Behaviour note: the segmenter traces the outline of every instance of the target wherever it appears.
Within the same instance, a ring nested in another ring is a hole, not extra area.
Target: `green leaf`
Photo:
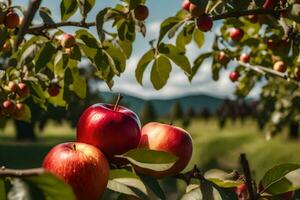
[[[5,183],[3,179],[0,179],[0,200],[6,200],[6,194]]]
[[[60,5],[61,15],[61,20],[64,21],[68,20],[77,10],[78,9],[78,5],[76,0],[62,0]]]
[[[45,200],[67,200],[65,199],[72,200],[76,200],[75,196],[72,191],[71,187],[58,178],[53,175],[49,173],[44,173],[43,175],[29,177],[22,179],[28,183],[30,183],[41,192]]]
[[[192,68],[192,72],[190,78],[189,76],[190,82],[196,74],[200,67],[204,61],[205,59],[209,58],[212,54],[210,51],[209,53],[205,53],[200,55],[199,57],[195,59],[194,64]]]
[[[234,7],[234,8],[238,10],[242,10],[247,9],[251,2],[251,0],[245,0],[241,1],[235,0],[228,0],[228,3]]]
[[[147,149],[139,148],[138,149],[134,149],[122,155],[116,157],[126,158],[124,159],[126,159],[134,165],[146,169],[150,169],[156,171],[164,171],[169,169],[173,166],[177,159],[177,157],[169,153],[161,151],[156,151]]]
[[[113,191],[129,195],[134,195],[132,196],[140,197],[139,196],[136,191],[138,191],[143,194],[147,196],[147,190],[145,186],[138,176],[135,174],[129,171],[122,169],[118,169],[114,170],[110,170],[109,178],[109,182],[108,183],[107,188]]]
[[[170,39],[174,37],[176,33],[180,28],[186,21],[187,20],[181,20],[181,21],[171,28],[168,33],[168,38]]]
[[[205,37],[202,31],[200,31],[197,27],[194,32],[194,39],[199,48],[200,48],[204,45],[205,39]]]
[[[293,187],[293,184],[288,179],[284,177],[285,178],[280,179],[280,181],[278,181],[267,188],[269,189],[264,190],[264,193],[275,195],[273,196],[278,195],[286,193],[290,191],[294,191],[300,188],[298,187]]]
[[[70,58],[77,61],[81,61],[81,57],[82,57],[80,49],[78,45],[75,45],[72,49],[71,53]]]
[[[187,74],[190,75],[191,73],[191,67],[188,59],[185,54],[185,51],[183,51],[179,48],[171,44],[167,44],[161,43],[158,48],[160,53],[163,54],[169,58],[178,66]]]
[[[132,47],[132,42],[128,40],[122,41],[123,40],[118,40],[118,42],[119,46],[123,49],[122,50],[125,54],[127,58],[131,58],[130,57],[132,53],[133,48]]]
[[[95,3],[96,0],[77,0],[79,6],[80,12],[83,17],[86,17],[89,12],[90,12],[93,7],[94,7]]]
[[[191,42],[195,27],[195,23],[191,23],[187,25],[186,25],[179,34],[176,40],[176,45],[180,48],[185,49],[185,46]]]
[[[280,164],[282,165],[278,165],[272,168],[266,172],[261,181],[264,188],[267,189],[277,182],[284,178],[284,176],[291,172],[296,170],[300,168],[300,165],[296,164]]]
[[[146,3],[145,2],[145,0],[128,0],[127,2],[129,5],[129,10],[131,10],[137,7],[138,5]]]
[[[239,186],[242,183],[238,182],[229,180],[223,180],[216,178],[209,178],[206,180],[210,180],[209,181],[214,183],[216,185],[222,188],[231,188]]]
[[[154,61],[151,72],[151,76],[150,78],[153,85],[155,89],[159,90],[160,89],[166,84],[169,77],[170,71],[171,73],[172,68],[171,64],[168,58],[162,55],[159,55]]]
[[[190,2],[196,5],[201,9],[205,9],[207,5],[209,0],[190,0]]]
[[[113,60],[116,68],[119,73],[121,73],[125,71],[126,63],[126,57],[122,50],[110,42],[105,42],[104,45],[105,48],[107,53],[108,53]]]
[[[96,25],[98,36],[100,41],[103,41],[104,40],[103,25],[105,21],[105,17],[109,10],[109,8],[106,8],[102,10],[97,14],[96,19]]]
[[[22,121],[29,122],[27,123],[31,122],[31,110],[29,106],[25,104],[24,105],[24,111],[21,116],[20,116],[15,119]]]
[[[160,31],[158,40],[158,44],[159,44],[167,33],[175,26],[182,21],[181,20],[181,19],[177,17],[170,17],[163,21],[160,27]]]
[[[48,8],[44,7],[41,7],[39,10],[39,14],[42,19],[44,23],[49,24],[53,24],[55,23],[51,17],[51,12]]]
[[[86,80],[84,77],[80,76],[78,69],[79,68],[73,68],[72,71],[72,79],[73,77],[72,89],[76,95],[82,99],[84,99],[86,96],[86,91],[87,87]]]
[[[56,49],[51,42],[47,42],[38,52],[35,58],[35,68],[37,72],[38,72],[44,68],[51,60],[55,53],[56,53]]]
[[[137,81],[142,85],[143,75],[146,68],[155,57],[155,54],[153,49],[150,49],[148,52],[143,55],[139,62],[135,71],[135,76]]]
[[[9,37],[9,34],[7,30],[4,26],[0,26],[0,45],[1,49],[0,47],[1,50],[3,46],[6,41]]]
[[[146,184],[147,187],[150,188],[153,193],[162,200],[165,200],[166,198],[164,192],[161,187],[159,183],[155,178],[148,176],[140,174],[139,175],[144,184]]]
[[[207,181],[203,180],[203,182],[202,180],[200,186],[201,192],[203,197],[202,200],[213,200],[213,188],[211,184]]]

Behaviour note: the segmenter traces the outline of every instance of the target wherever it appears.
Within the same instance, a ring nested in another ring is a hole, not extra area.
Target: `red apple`
[[[134,10],[134,14],[136,19],[140,21],[143,21],[148,18],[149,14],[149,10],[147,6],[143,5],[141,5],[137,6]]]
[[[191,3],[190,4],[189,10],[193,17],[201,17],[205,12],[205,8],[201,8],[195,4]]]
[[[190,7],[190,3],[191,4],[189,0],[184,0],[182,4],[182,9],[189,11]]]
[[[16,92],[17,88],[18,87],[16,82],[14,81],[10,81],[7,83],[8,84],[3,87],[5,91],[10,93],[11,92]]]
[[[238,199],[243,200],[247,199],[248,195],[248,191],[247,186],[245,183],[242,183],[242,184],[236,187],[235,190],[236,195],[237,193]]]
[[[238,28],[234,28],[230,33],[230,35],[231,39],[235,41],[239,41],[243,38],[244,34],[244,31],[242,29]]]
[[[75,37],[73,35],[69,34],[64,34],[61,41],[61,46],[65,48],[70,48],[74,46],[75,46],[76,42]]]
[[[120,155],[125,153],[128,151],[137,147],[139,143],[141,135],[141,127],[140,122],[136,114],[132,111],[124,107],[120,106],[116,106],[108,104],[95,104],[86,109],[81,116],[77,124],[77,141],[93,145],[99,148],[110,160],[115,155]]]
[[[88,144],[71,142],[67,143],[60,144],[51,149],[44,159],[43,163],[43,167],[48,171],[63,179],[66,183],[70,184],[78,200],[98,200],[103,194],[108,182],[109,168],[108,162],[105,157],[100,150],[93,146]]]
[[[169,170],[158,172],[146,169],[137,168],[137,171],[143,174],[149,175],[158,178],[162,178],[167,176],[171,176],[179,173],[186,167],[190,160],[192,155],[193,150],[193,146],[192,139],[188,132],[181,128],[171,125],[154,122],[152,122],[145,125],[142,129],[142,134],[140,143],[138,148],[147,148],[152,150],[168,152],[176,156],[178,159],[176,162]]]
[[[250,55],[245,53],[244,53],[240,55],[240,61],[242,61],[244,63],[248,63],[250,60]]]
[[[230,60],[230,59],[223,50],[222,52],[221,50],[217,56],[217,60],[223,65],[227,65]]]
[[[202,15],[201,17],[197,18],[197,26],[202,32],[206,32],[211,30],[213,26],[213,22],[212,18],[207,15]]]
[[[50,83],[50,85],[48,87],[48,91],[49,95],[53,97],[58,96],[58,95],[60,91],[60,87],[58,83]]]
[[[232,82],[236,82],[239,78],[240,76],[239,72],[234,71],[230,73],[229,77]]]
[[[18,14],[12,11],[11,11],[7,13],[5,18],[5,22],[4,22],[6,27],[10,29],[13,29],[18,27],[20,22],[20,18],[19,18]]]
[[[279,72],[284,73],[286,70],[287,69],[284,62],[282,61],[278,61],[274,64],[273,68],[274,70]]]
[[[30,94],[30,90],[26,83],[21,82],[21,83],[18,84],[17,93],[20,98],[24,98],[28,96]]]
[[[2,104],[2,111],[7,115],[11,115],[15,110],[15,104],[10,100],[5,100]]]

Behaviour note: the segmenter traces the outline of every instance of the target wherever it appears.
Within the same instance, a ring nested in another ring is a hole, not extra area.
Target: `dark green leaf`
[[[161,43],[158,48],[160,53],[163,54],[169,58],[178,66],[187,74],[190,75],[191,73],[191,67],[188,59],[186,56],[184,51],[177,47],[171,44],[167,44]]]
[[[175,26],[179,23],[182,22],[180,21],[182,20],[177,17],[170,17],[163,21],[160,27],[160,31],[158,41],[159,44],[161,41],[168,32]]]
[[[86,17],[89,12],[90,12],[93,7],[94,7],[95,3],[96,0],[77,0],[79,6],[80,12],[83,17]]]
[[[105,42],[104,45],[105,49],[106,47],[106,52],[111,56],[114,62],[116,68],[119,73],[120,73],[124,72],[126,65],[126,57],[124,53],[123,53],[121,49],[109,42]]]
[[[96,19],[96,25],[98,36],[100,41],[103,41],[104,37],[102,36],[104,35],[103,30],[103,25],[105,21],[105,17],[109,10],[109,8],[106,8],[102,10],[97,14]]]
[[[262,179],[262,183],[264,188],[267,189],[277,182],[281,180],[286,175],[291,172],[296,170],[300,168],[300,165],[296,164],[280,164],[282,165],[278,165],[272,168],[266,172]]]
[[[155,56],[154,50],[152,49],[150,49],[147,53],[146,52],[140,60],[135,71],[135,76],[137,81],[142,85],[143,75],[146,68],[154,58]]]
[[[202,180],[200,186],[201,192],[203,197],[202,200],[211,200],[215,199],[213,197],[213,188],[211,184],[207,181],[203,180],[203,182]]]
[[[179,34],[176,40],[176,45],[180,48],[185,49],[185,46],[191,42],[195,27],[195,23],[190,23],[190,24],[185,26]]]
[[[116,157],[120,157],[125,158],[133,164],[142,168],[149,169],[156,171],[164,171],[172,167],[176,161],[177,157],[171,154],[166,152],[150,150],[149,149],[137,148],[139,149],[134,149],[122,155]]]
[[[209,0],[190,0],[191,3],[195,4],[201,9],[205,9],[207,5]]]
[[[77,11],[78,5],[76,0],[62,0],[60,5],[61,15],[61,20],[64,21],[68,20],[73,14]]]
[[[76,95],[82,99],[84,99],[86,96],[86,87],[87,89],[86,79],[84,77],[80,76],[78,69],[79,68],[73,68],[72,71],[72,79],[73,77],[72,89]]]
[[[56,52],[56,49],[51,42],[48,42],[40,49],[35,58],[35,68],[38,73],[41,70],[49,63]]]
[[[44,23],[49,24],[53,24],[55,23],[51,17],[51,12],[48,8],[44,7],[41,7],[39,10],[39,14],[41,17]]]
[[[205,37],[202,31],[200,31],[197,27],[194,32],[194,39],[199,48],[201,48],[203,45],[205,41]]]
[[[118,40],[118,42],[119,46],[123,49],[122,50],[125,54],[128,59],[131,55],[132,53],[132,42],[128,40],[122,41],[123,40]]]
[[[190,81],[191,81],[197,72],[204,61],[205,59],[209,58],[212,54],[210,51],[209,53],[205,53],[200,55],[194,62],[194,64],[192,68],[192,73],[190,77],[189,76]]]
[[[168,58],[162,55],[159,55],[154,61],[151,72],[151,76],[150,78],[153,85],[155,89],[159,90],[160,89],[166,84],[170,74],[172,67],[170,62]]]
[[[6,193],[5,184],[3,179],[0,179],[0,200],[6,200]]]
[[[148,176],[140,174],[139,175],[144,184],[146,184],[147,187],[150,188],[153,193],[162,200],[165,200],[166,198],[164,192],[161,187],[159,183],[155,178]]]

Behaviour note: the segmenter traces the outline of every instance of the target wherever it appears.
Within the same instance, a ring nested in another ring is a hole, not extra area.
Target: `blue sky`
[[[134,72],[139,59],[149,48],[148,41],[157,38],[160,23],[166,18],[175,14],[181,6],[182,0],[148,0],[147,5],[150,11],[150,17],[146,20],[147,28],[147,34],[146,39],[139,35],[134,45],[134,51],[132,56],[127,63],[127,68],[124,74],[119,77],[115,78],[115,84],[113,88],[113,92],[119,92],[141,97],[146,99],[157,98],[169,98],[191,94],[197,94],[202,93],[216,96],[227,97],[232,97],[235,85],[229,81],[228,77],[229,71],[222,71],[219,82],[214,82],[211,78],[211,71],[209,62],[204,63],[191,83],[189,82],[187,78],[181,70],[174,66],[170,75],[170,78],[166,86],[162,89],[158,91],[153,88],[149,80],[151,65],[146,71],[144,78],[144,85],[140,86],[135,79]],[[206,44],[200,49],[194,44],[189,45],[187,49],[188,57],[192,62],[201,52],[209,51],[210,50],[213,34],[217,29],[215,24],[214,30],[211,32],[206,34]],[[112,6],[121,1],[117,0],[96,0],[96,5],[91,12],[87,20],[88,21],[93,21],[98,12],[105,7]],[[43,6],[50,8],[56,21],[60,21],[60,15],[59,10],[60,0],[43,0]],[[27,6],[29,0],[14,0],[14,4],[20,4]],[[259,88],[257,87],[251,92],[250,97],[256,97],[259,93]],[[109,90],[105,83],[98,86],[101,91],[109,91]],[[75,21],[80,19],[80,15],[78,13],[70,19]],[[77,29],[72,28],[68,28],[64,31],[73,32]],[[95,29],[89,30],[96,35]]]

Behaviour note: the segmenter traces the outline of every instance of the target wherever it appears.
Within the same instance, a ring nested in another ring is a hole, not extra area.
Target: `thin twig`
[[[14,50],[17,50],[18,47],[22,42],[26,33],[33,19],[41,4],[41,1],[43,0],[32,0],[29,2],[29,6],[28,9],[25,14],[24,18],[24,22],[23,20],[20,30],[19,29],[17,39],[14,45]]]
[[[44,173],[46,171],[42,168],[38,168],[22,170],[16,169],[10,169],[3,167],[1,167],[0,170],[0,178],[9,177],[17,178],[22,177],[27,177],[40,175]]]
[[[246,157],[246,153],[245,155],[244,153],[240,155],[240,159],[241,165],[243,169],[244,174],[246,181],[247,188],[249,193],[249,200],[256,200],[256,193],[254,193],[254,191],[252,181],[250,169],[248,161]]]

